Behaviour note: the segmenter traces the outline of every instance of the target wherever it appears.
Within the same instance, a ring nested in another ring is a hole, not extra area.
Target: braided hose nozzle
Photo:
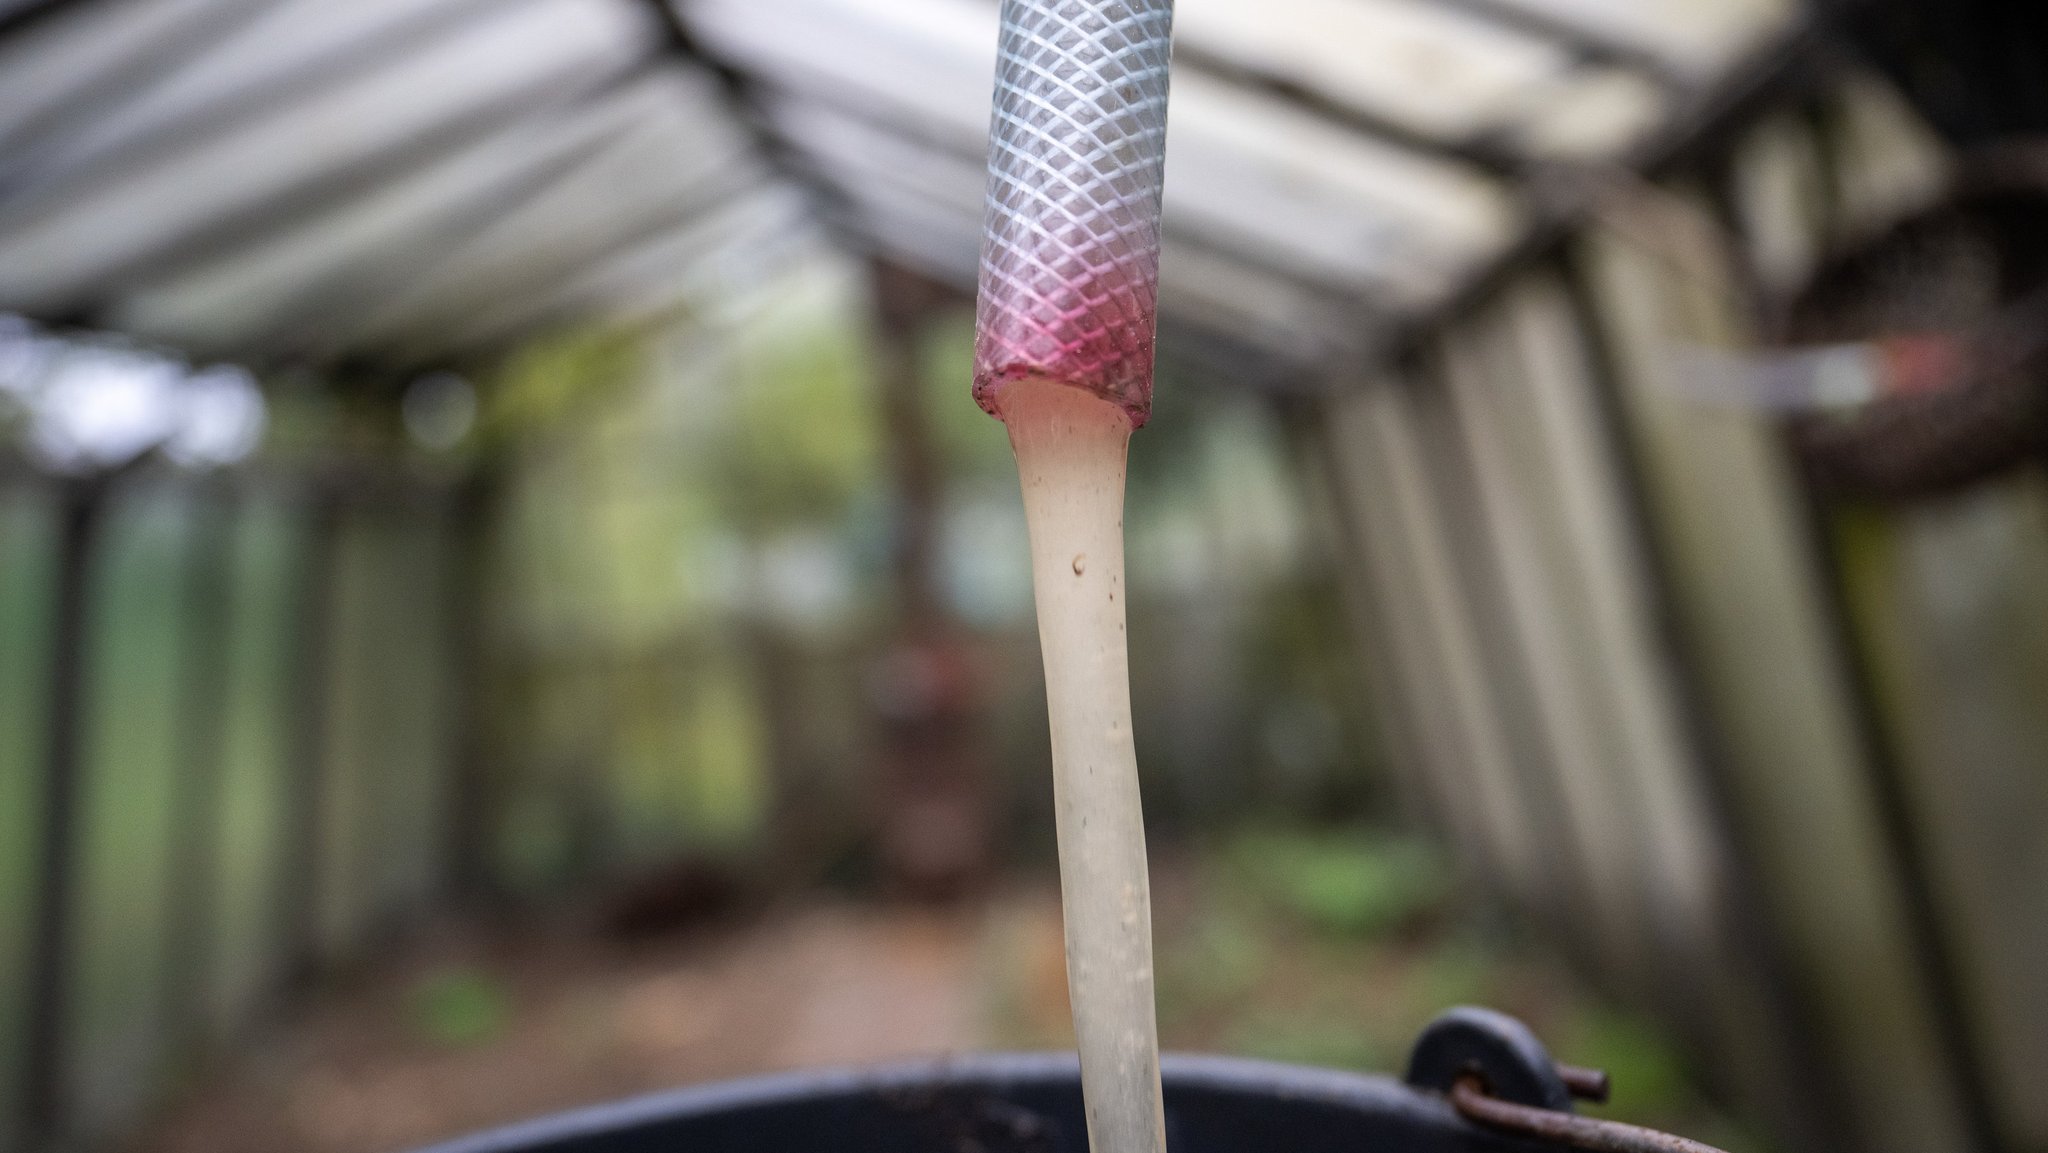
[[[1014,381],[1036,377],[1074,385],[1120,405],[1135,426],[1145,423],[1151,401],[1172,0],[1003,0],[978,301],[974,395],[984,409],[1001,417],[1001,392]]]

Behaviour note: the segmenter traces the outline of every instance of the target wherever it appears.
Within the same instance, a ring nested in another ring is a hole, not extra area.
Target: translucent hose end
[[[1153,373],[1161,206],[1172,0],[1003,0],[978,301],[974,395],[984,409],[999,416],[1003,388],[1022,378],[1047,378],[1089,390],[1123,407],[1136,427],[1149,415]]]

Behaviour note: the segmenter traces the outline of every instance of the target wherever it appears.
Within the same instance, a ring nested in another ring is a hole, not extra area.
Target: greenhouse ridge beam
[[[1604,172],[1619,172],[1650,180],[1689,163],[1732,132],[1742,128],[1780,97],[1814,84],[1829,52],[1828,43],[1818,28],[1806,24],[1790,32],[1743,69],[1702,94],[1663,131],[1609,167],[1561,171],[1558,192],[1533,206],[1534,217],[1520,238],[1476,270],[1443,299],[1398,323],[1381,337],[1374,358],[1393,361],[1413,355],[1438,327],[1483,305],[1524,270],[1548,258],[1597,215],[1599,193],[1588,185]]]
[[[1495,177],[1513,177],[1526,166],[1527,160],[1483,135],[1465,139],[1443,138],[1328,97],[1308,84],[1233,61],[1223,56],[1177,43],[1173,51],[1175,67],[1194,71],[1231,85],[1267,94],[1304,113],[1393,146],[1456,164],[1477,168]]]
[[[1509,29],[1558,44],[1570,50],[1583,62],[1624,67],[1648,74],[1667,86],[1683,87],[1670,62],[1655,52],[1623,39],[1605,35],[1583,24],[1551,17],[1515,0],[1429,0],[1433,4],[1449,10],[1462,12]]]
[[[815,101],[891,136],[964,159],[979,168],[987,163],[984,150],[917,128],[868,106],[871,101],[812,96],[799,85],[760,76],[712,54],[696,37],[671,0],[641,0],[657,12],[671,52],[716,77],[735,115],[778,169],[821,199],[819,216],[850,250],[872,252],[884,249],[864,225],[855,199],[776,123],[763,94],[776,90],[799,102]],[[1206,55],[1193,56],[1184,47],[1176,52],[1226,83],[1261,90],[1310,115],[1424,155],[1500,174],[1518,169],[1519,161],[1482,142],[1446,142],[1332,101],[1304,87]],[[1246,248],[1230,246],[1207,236],[1175,229],[1172,238],[1273,273],[1309,290],[1364,300],[1360,286],[1325,280]]]
[[[709,74],[716,82],[732,115],[760,150],[772,169],[803,188],[813,200],[819,218],[841,234],[841,240],[857,251],[868,247],[865,236],[849,236],[843,221],[857,215],[852,197],[782,135],[760,101],[757,81],[752,76],[706,48],[670,0],[639,0],[653,15],[661,32],[664,52],[685,66]]]
[[[793,104],[814,104],[911,147],[981,170],[987,158],[979,143],[937,127],[912,123],[910,116],[878,107],[878,101],[862,96],[844,96],[778,79],[760,79],[756,83]],[[1372,292],[1362,286],[1316,275],[1278,260],[1269,252],[1216,239],[1199,230],[1173,224],[1170,214],[1164,230],[1168,243],[1193,248],[1275,276],[1308,292],[1337,297],[1355,305],[1372,307]]]

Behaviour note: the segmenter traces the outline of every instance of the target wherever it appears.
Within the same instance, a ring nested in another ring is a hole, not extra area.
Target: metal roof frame
[[[492,138],[620,83],[636,68],[677,67],[712,80],[724,113],[764,160],[770,178],[796,187],[837,245],[856,257],[895,253],[864,205],[878,203],[785,129],[777,108],[821,106],[929,155],[978,166],[985,160],[978,143],[880,92],[848,93],[847,83],[816,75],[799,80],[728,59],[698,35],[683,0],[594,0],[643,13],[651,34],[646,56],[591,86],[561,74],[540,75],[514,98],[456,112],[432,127],[192,226],[93,270],[88,281],[36,311],[45,321],[101,325],[119,316],[118,304],[305,227],[431,165],[438,155]],[[1183,69],[1362,139],[1462,171],[1522,195],[1527,214],[1519,237],[1468,269],[1452,233],[1438,258],[1456,287],[1420,306],[1398,307],[1368,288],[1308,267],[1261,242],[1239,241],[1204,224],[1168,221],[1167,243],[1286,283],[1359,318],[1338,344],[1399,355],[1429,324],[1468,308],[1516,269],[1552,251],[1592,208],[1572,169],[1534,156],[1492,127],[1447,135],[1337,98],[1306,80],[1205,47],[1177,49]],[[252,79],[207,99],[147,137],[122,138],[69,161],[51,160],[45,146],[0,175],[0,212],[71,187],[135,176],[200,144],[278,116],[362,73],[428,47],[502,7],[502,0],[445,0],[350,36],[303,68]],[[235,348],[212,351],[264,358],[344,358],[376,353],[336,334],[368,335],[366,308],[417,269],[483,242],[494,220],[569,177],[601,147],[545,155],[449,206],[307,278]],[[1516,0],[1433,0],[1436,4],[1567,49],[1571,68],[1616,68],[1642,77],[1676,103],[1658,131],[1614,161],[1617,169],[1650,173],[1741,109],[1743,95],[1807,60],[1818,39],[1805,27],[1733,77],[1700,83],[1656,50]],[[136,99],[132,78],[115,69],[23,125],[33,139],[51,140],[121,83],[120,105]],[[216,6],[147,53],[165,72],[204,54],[193,47],[251,0],[216,0]],[[0,47],[91,8],[93,0],[32,0],[0,19]],[[581,255],[587,269],[615,260],[620,249],[608,241]],[[565,277],[575,261],[557,254],[537,262]]]
[[[235,247],[253,244],[319,216],[367,190],[431,164],[448,151],[526,124],[534,113],[601,96],[637,72],[637,63],[595,78],[574,67],[524,85],[516,99],[463,111],[423,132],[382,146],[367,162],[335,167],[270,195],[252,207],[220,215],[212,223],[173,235],[149,251],[134,254],[100,276],[102,292],[82,294],[57,311],[90,319],[106,315],[111,294],[105,285],[161,282]]]
[[[762,80],[761,87],[800,102],[825,102],[832,112],[918,149],[979,167],[986,163],[982,149],[943,131],[911,123],[909,117],[876,107],[879,102],[869,97],[836,96],[828,99],[815,96],[800,87],[779,81]],[[1266,272],[1313,292],[1345,299],[1368,311],[1379,307],[1368,293],[1361,293],[1355,286],[1334,281],[1276,261],[1271,254],[1210,235],[1197,228],[1177,224],[1169,214],[1163,228],[1167,244],[1190,246]]]
[[[758,80],[708,48],[669,0],[636,0],[654,14],[668,56],[684,66],[710,75],[716,82],[734,118],[749,135],[772,169],[805,190],[824,220],[837,221],[853,210],[851,197],[814,166],[806,155],[782,137],[760,103]],[[836,231],[847,233],[846,225],[839,224]]]
[[[167,130],[103,156],[85,158],[73,166],[50,173],[36,171],[33,160],[0,169],[0,213],[10,200],[33,194],[38,186],[74,184],[88,179],[117,180],[254,122],[289,113],[289,106],[318,92],[341,87],[392,57],[395,50],[417,51],[447,35],[461,32],[482,14],[502,10],[506,0],[452,0],[396,22],[284,76],[247,85],[178,120]]]
[[[439,214],[421,234],[400,238],[399,251],[373,250],[309,282],[265,318],[273,333],[257,343],[258,356],[271,360],[289,360],[316,351],[321,342],[311,329],[319,327],[349,328],[348,318],[363,319],[363,308],[395,291],[418,267],[446,261],[488,232],[499,218],[540,197],[580,170],[584,163],[628,134],[632,126],[620,126],[600,133],[592,139],[573,143],[559,154],[541,156],[525,168],[508,173],[486,194]]]
[[[1624,39],[1605,35],[1582,24],[1545,15],[1512,0],[1432,0],[1436,4],[1477,16],[1487,21],[1556,43],[1569,49],[1584,63],[1615,65],[1646,73],[1667,86],[1677,88],[1686,86],[1664,58]]]
[[[54,105],[33,116],[0,141],[0,149],[15,157],[25,152],[32,158],[38,146],[57,135],[70,122],[90,117],[96,111],[145,97],[150,89],[175,72],[180,65],[207,53],[219,31],[233,26],[248,13],[271,0],[224,0],[163,39],[144,45],[136,54],[92,77]]]

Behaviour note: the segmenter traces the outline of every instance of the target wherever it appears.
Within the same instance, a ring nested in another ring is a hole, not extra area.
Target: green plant
[[[409,990],[406,1007],[408,1024],[415,1034],[437,1045],[454,1048],[484,1044],[501,1034],[510,1022],[512,1011],[510,997],[500,983],[488,973],[473,968],[456,967],[437,970],[421,977]]]
[[[1352,830],[1330,833],[1306,833],[1268,830],[1247,833],[1234,840],[1227,855],[1235,872],[1261,896],[1318,931],[1345,936],[1370,935],[1395,930],[1436,905],[1446,895],[1448,878],[1437,855],[1422,842]]]

